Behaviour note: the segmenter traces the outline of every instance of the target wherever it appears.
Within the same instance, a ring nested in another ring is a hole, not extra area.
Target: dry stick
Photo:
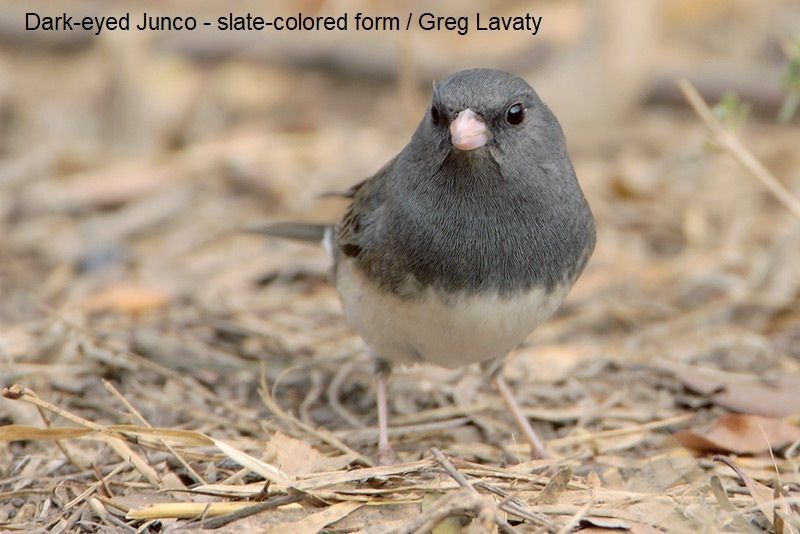
[[[453,516],[472,512],[482,504],[480,496],[475,494],[463,488],[459,490],[448,494],[436,500],[436,505],[429,509],[417,515],[415,519],[408,523],[400,527],[390,531],[393,534],[421,534],[429,532],[440,523],[447,518]]]
[[[67,459],[78,471],[82,471],[87,468],[70,452],[68,447],[63,440],[54,440],[56,445],[61,451]],[[50,428],[52,423],[47,413],[43,408],[36,406],[36,408],[46,427]]]
[[[116,509],[122,513],[126,515],[131,508],[121,503],[117,502],[110,498],[105,497],[101,495],[95,495],[94,497],[105,504]]]
[[[203,479],[201,475],[194,470],[191,466],[176,449],[170,445],[163,439],[159,437],[158,442],[160,443],[172,453],[195,481],[200,484],[206,484],[205,480]]]
[[[685,97],[702,120],[708,125],[720,146],[736,157],[743,166],[762,182],[773,195],[800,220],[800,202],[741,142],[735,134],[724,126],[717,118],[693,85],[687,79],[680,79],[678,84]]]
[[[151,428],[153,427],[149,423],[133,405],[107,380],[101,378],[101,381],[105,388],[125,406],[128,411],[144,426]]]
[[[149,520],[143,523],[137,530],[137,534],[140,534],[144,532],[149,532],[149,530],[150,526],[161,520],[155,519],[151,520]]]
[[[106,432],[106,427],[71,413],[37,397],[32,391],[18,384],[15,384],[3,390],[2,395],[13,400],[22,400],[30,403],[38,407],[51,412],[73,422],[90,429],[99,432]]]
[[[106,512],[106,516],[105,521],[107,521],[113,525],[133,533],[138,533],[137,529],[129,525],[120,519],[110,513]]]
[[[438,448],[434,447],[431,451],[434,457],[446,472],[463,488],[468,488],[472,493],[477,493],[477,491],[467,480],[462,473],[459,472]]]
[[[476,402],[471,404],[443,406],[436,408],[420,411],[405,415],[400,415],[393,417],[393,424],[401,426],[454,418],[461,417],[491,410],[496,409],[496,404],[492,402]]]
[[[187,525],[183,528],[215,529],[226,525],[231,522],[251,516],[272,509],[297,502],[304,498],[304,494],[298,493],[278,496],[231,513],[202,521],[198,524]]]
[[[309,425],[301,421],[281,408],[271,395],[266,376],[266,367],[262,365],[260,383],[261,381],[261,387],[259,392],[263,402],[270,412],[290,426],[296,426],[307,433],[328,444],[344,453],[354,455],[357,460],[369,467],[374,467],[374,462],[367,457],[359,453],[328,432],[316,429]]]
[[[67,510],[78,504],[82,503],[98,489],[102,485],[123,470],[132,466],[130,462],[126,460],[113,469],[111,472],[104,477],[99,478],[99,480],[92,484],[82,493],[67,503],[63,505],[63,509]]]
[[[343,382],[348,376],[352,370],[354,363],[350,361],[343,364],[336,373],[331,381],[327,390],[327,395],[330,406],[334,412],[347,422],[352,428],[364,428],[367,426],[342,405],[339,399],[339,391]]]
[[[141,414],[111,383],[104,379],[101,380],[103,384],[109,392],[125,405],[129,412],[145,426],[152,429],[152,426]],[[195,481],[201,484],[205,484],[205,481],[177,451],[163,439],[159,438],[158,442],[172,453]]]
[[[471,417],[462,417],[460,418],[402,426],[394,426],[390,428],[388,433],[390,438],[398,438],[405,435],[410,434],[437,432],[462,426],[471,422]],[[359,441],[374,440],[379,434],[379,429],[373,428],[367,428],[363,429],[354,429],[346,431],[336,431],[334,435],[347,435],[351,441]]]
[[[477,481],[474,486],[480,487],[503,498],[503,500],[500,504],[499,507],[508,513],[529,521],[533,523],[538,523],[553,530],[555,525],[552,520],[546,516],[532,511],[519,499],[493,484],[488,483],[484,481]]]
[[[595,501],[590,500],[573,515],[559,530],[557,534],[567,534],[571,532],[574,528],[578,526],[581,520],[586,516],[593,505]]]
[[[188,388],[196,392],[202,397],[220,405],[230,412],[235,417],[228,424],[232,422],[241,430],[257,433],[260,429],[255,425],[243,425],[239,416],[242,408],[215,393],[202,385],[194,378],[180,373],[176,373],[174,369],[161,365],[142,356],[130,350],[123,350],[111,352],[121,360],[126,360],[136,366],[150,370],[163,377],[178,381]],[[58,311],[46,305],[42,305],[43,309],[67,326],[84,334],[99,346],[95,333],[84,326],[77,323],[64,316]]]
[[[106,482],[102,473],[96,464],[93,464],[92,467],[96,477],[101,484],[101,486],[106,495],[110,497],[114,495]]]
[[[311,406],[321,397],[323,389],[323,374],[317,369],[311,369],[309,373],[309,378],[311,385],[299,407],[298,411],[300,416],[300,420],[307,424],[313,424],[313,420],[309,411]]]
[[[116,453],[124,459],[130,460],[134,467],[152,484],[156,487],[160,487],[160,479],[155,471],[147,464],[115,433],[109,430],[104,426],[76,415],[39,398],[31,391],[18,384],[14,384],[9,388],[5,388],[2,392],[3,396],[15,400],[22,400],[49,411],[78,424],[101,434]]]
[[[573,445],[599,439],[622,436],[663,427],[675,425],[686,422],[694,418],[695,414],[683,414],[660,420],[634,426],[598,432],[593,434],[585,434],[574,436],[567,436],[563,438],[556,438],[547,442],[547,447]]]
[[[477,502],[483,501],[482,508],[489,501],[495,510],[493,513],[494,521],[497,524],[501,531],[513,534],[517,532],[506,520],[501,517],[496,511],[498,507],[494,501],[488,497],[484,499],[469,481],[458,471],[441,451],[434,446],[431,451],[436,460],[448,474],[452,478],[463,488],[472,495]]]

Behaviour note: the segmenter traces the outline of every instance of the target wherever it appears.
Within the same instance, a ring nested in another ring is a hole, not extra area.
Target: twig
[[[215,529],[226,525],[234,521],[248,517],[282,506],[300,501],[304,498],[304,494],[298,493],[297,494],[281,495],[228,514],[209,519],[204,520],[196,524],[188,524],[182,527],[184,529]]]
[[[327,395],[330,406],[336,414],[347,422],[351,427],[360,429],[365,428],[365,424],[357,418],[348,410],[342,405],[339,399],[339,391],[342,384],[350,373],[353,367],[353,362],[349,361],[342,365],[336,373],[331,381],[327,390]]]
[[[92,484],[82,493],[70,501],[63,505],[63,510],[67,510],[78,504],[82,503],[100,487],[123,470],[131,466],[130,461],[125,460],[104,477],[100,477],[97,481]]]
[[[478,516],[478,521],[487,517],[491,517],[494,523],[499,527],[501,531],[511,534],[517,532],[498,512],[498,505],[491,497],[482,496],[468,480],[458,471],[441,451],[434,446],[431,451],[435,459],[448,474],[452,478],[461,486],[463,492],[467,492],[475,503],[475,510]]]
[[[446,472],[463,488],[468,488],[471,492],[478,493],[476,489],[469,483],[462,473],[459,472],[439,449],[434,446],[431,450],[434,457]]]
[[[106,432],[106,427],[71,413],[37,397],[32,391],[18,384],[14,384],[8,388],[4,388],[0,394],[5,397],[14,400],[22,400],[30,403],[38,407],[56,414],[68,420],[95,431],[102,432]]]
[[[687,79],[680,79],[678,84],[685,97],[698,115],[707,125],[711,130],[720,146],[737,158],[742,165],[758,179],[776,198],[780,202],[793,213],[800,220],[800,201],[789,191],[782,184],[741,142],[735,134],[724,126],[717,118],[693,85]]]
[[[567,534],[571,532],[580,522],[586,516],[593,505],[595,501],[590,500],[582,507],[559,529],[557,534]]]
[[[63,440],[54,440],[56,446],[60,449],[67,459],[74,467],[80,471],[86,470],[86,467],[72,454],[67,445]],[[35,406],[46,427],[50,428],[52,425],[51,421],[45,410],[39,406]]]
[[[164,366],[130,350],[108,352],[113,358],[103,361],[110,365],[126,368],[122,363],[133,366],[137,369],[142,368],[147,369],[170,380],[177,380],[189,389],[197,393],[202,397],[217,405],[224,407],[234,418],[228,420],[228,425],[235,424],[238,428],[247,432],[257,433],[260,429],[257,425],[245,420],[241,416],[243,409],[227,399],[221,397],[191,376],[180,373],[176,373],[175,369]],[[62,312],[42,303],[43,310],[68,327],[84,334],[93,341],[94,345],[87,348],[100,348],[96,334],[88,328],[68,318]]]
[[[311,369],[309,372],[309,378],[311,385],[299,407],[300,420],[307,424],[313,424],[313,420],[310,414],[310,408],[321,396],[323,389],[323,376],[320,370],[316,369]]]
[[[118,455],[124,459],[130,460],[135,469],[154,486],[159,487],[161,483],[160,478],[154,469],[149,465],[125,443],[120,435],[104,426],[71,413],[37,397],[33,391],[15,383],[11,387],[3,389],[0,395],[13,400],[22,400],[30,403],[40,408],[51,412],[80,425],[100,433],[103,439]]]
[[[134,418],[139,420],[142,425],[152,429],[152,427],[146,419],[142,415],[110,382],[104,379],[101,379],[103,386],[115,397],[122,403]]]
[[[531,510],[520,500],[497,486],[484,481],[477,481],[474,486],[482,488],[503,498],[499,505],[500,509],[508,513],[529,521],[533,523],[541,524],[551,530],[555,529],[555,523],[543,514],[538,513]]]
[[[448,517],[472,512],[482,505],[482,499],[480,495],[472,492],[466,488],[462,488],[461,490],[447,494],[436,501],[436,505],[424,512],[420,514],[411,522],[403,526],[392,531],[392,534],[419,534],[431,531],[435,526]]]
[[[101,495],[95,495],[94,497],[108,506],[112,507],[125,515],[129,510],[131,508],[121,503],[117,502],[112,499],[105,497]]]
[[[459,418],[403,426],[394,426],[389,429],[389,438],[398,438],[405,435],[414,434],[437,432],[459,427],[470,423],[471,419],[468,416]],[[357,442],[373,440],[377,438],[379,432],[378,429],[374,428],[354,429],[343,431],[335,431],[335,435],[347,436],[349,442]]]
[[[696,416],[693,414],[683,414],[661,420],[634,426],[598,432],[593,434],[585,434],[574,436],[569,436],[546,441],[548,447],[573,445],[599,439],[615,437],[637,433],[658,428],[680,424],[688,421]]]
[[[316,429],[298,419],[281,408],[271,395],[266,376],[266,368],[262,365],[261,374],[261,385],[259,393],[267,409],[280,419],[290,426],[296,426],[305,432],[330,445],[344,453],[354,455],[356,460],[369,467],[374,467],[374,462],[367,457],[359,453],[334,436],[324,431]]]
[[[398,415],[393,417],[393,424],[398,425],[410,425],[435,421],[462,417],[492,410],[497,408],[496,403],[487,401],[460,405],[450,405],[411,413],[403,415]]]
[[[142,415],[111,383],[104,379],[102,379],[103,386],[122,403],[134,417],[139,420],[142,425],[152,429],[152,426]],[[199,484],[205,484],[205,480],[195,471],[182,455],[164,440],[159,437],[158,442],[171,452],[192,478]]]

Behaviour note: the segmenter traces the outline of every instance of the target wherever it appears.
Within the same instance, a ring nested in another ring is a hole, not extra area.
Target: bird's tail
[[[296,222],[276,222],[254,227],[245,228],[244,232],[265,235],[302,242],[313,242],[320,243],[324,239],[328,225],[323,224]]]
[[[292,240],[300,242],[319,244],[325,247],[329,254],[332,253],[332,248],[333,226],[319,223],[291,222],[277,222],[254,227],[246,228],[245,232]]]

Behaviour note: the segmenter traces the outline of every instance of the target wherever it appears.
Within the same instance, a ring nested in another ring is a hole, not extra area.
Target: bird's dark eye
[[[434,124],[438,124],[440,121],[440,113],[438,109],[435,105],[432,105],[431,108],[430,113],[431,119]]]
[[[524,119],[525,115],[525,109],[521,103],[518,103],[513,105],[508,109],[506,119],[509,123],[513,125],[517,125],[521,123]]]

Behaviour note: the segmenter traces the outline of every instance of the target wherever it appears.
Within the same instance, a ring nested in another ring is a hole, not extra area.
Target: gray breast
[[[540,286],[549,290],[565,285],[571,285],[582,270],[594,246],[595,234],[591,213],[579,189],[563,195],[551,196],[550,201],[528,196],[531,192],[521,192],[496,183],[480,187],[478,194],[459,185],[424,188],[405,197],[402,203],[387,206],[386,223],[382,236],[386,247],[393,252],[380,258],[377,268],[384,272],[378,279],[386,281],[394,292],[408,285],[408,277],[393,276],[391,272],[410,274],[421,287],[432,287],[445,292],[471,294],[488,290],[505,296]]]

